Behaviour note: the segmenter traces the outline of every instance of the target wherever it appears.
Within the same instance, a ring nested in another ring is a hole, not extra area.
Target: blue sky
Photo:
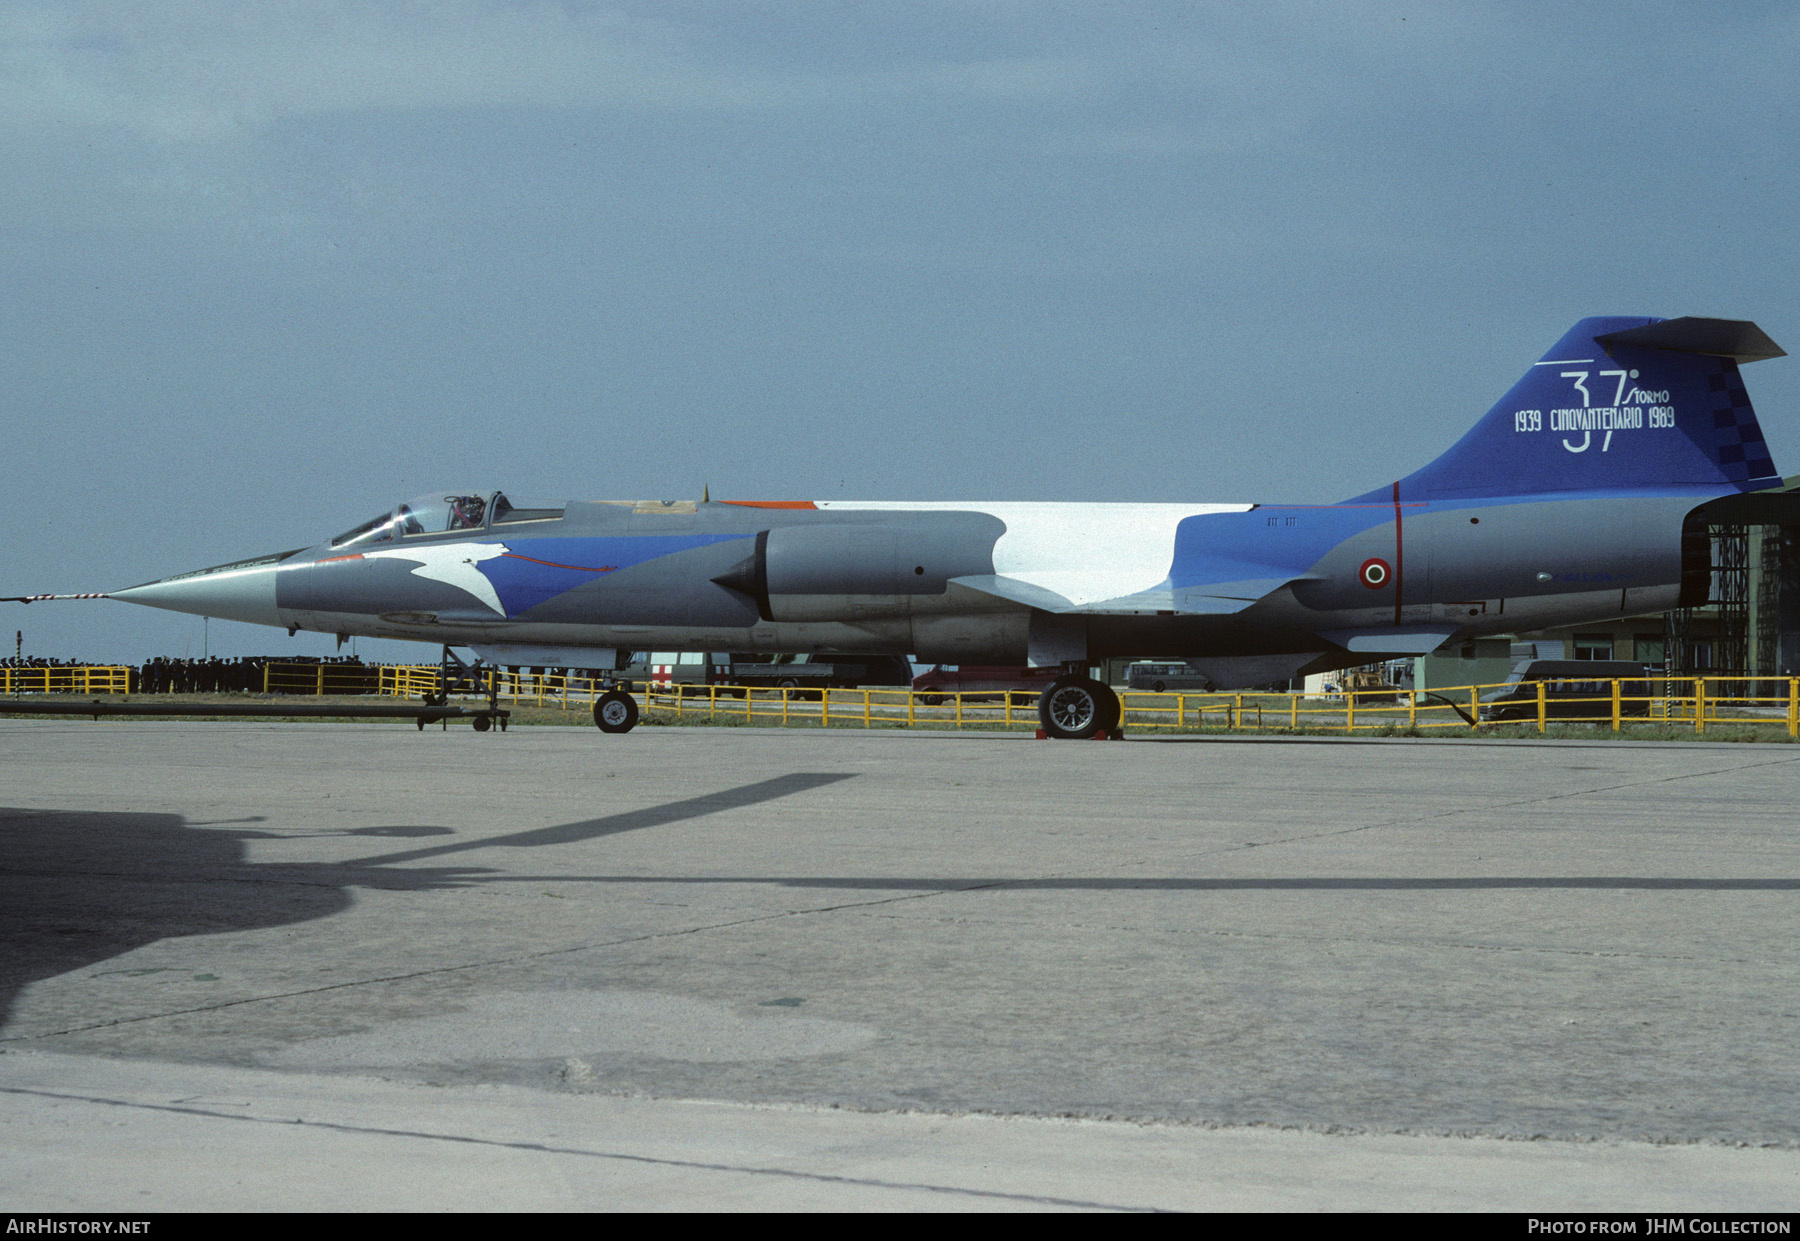
[[[1452,443],[1573,320],[1592,313],[1748,317],[1797,351],[1800,8],[1787,4],[937,4],[159,3],[0,4],[0,391],[10,447],[0,593],[106,589],[327,537],[400,500],[440,485],[581,498],[808,498],[1330,501],[1409,472]],[[200,650],[201,621],[104,602],[7,608],[28,653],[105,660]],[[1746,371],[1778,468],[1800,472],[1800,364],[1781,358]],[[325,652],[331,640],[214,623],[213,652]],[[430,652],[364,642],[364,655]]]

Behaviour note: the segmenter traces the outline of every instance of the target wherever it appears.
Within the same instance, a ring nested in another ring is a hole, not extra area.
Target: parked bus
[[[1212,690],[1213,683],[1185,661],[1147,661],[1132,662],[1125,670],[1125,685],[1129,690],[1160,693],[1172,690]]]
[[[1596,660],[1524,660],[1517,663],[1504,688],[1482,695],[1482,718],[1492,720],[1537,720],[1538,682],[1544,682],[1545,718],[1599,722],[1611,721],[1611,680],[1620,679],[1621,715],[1648,716],[1653,688],[1643,664],[1630,661]]]

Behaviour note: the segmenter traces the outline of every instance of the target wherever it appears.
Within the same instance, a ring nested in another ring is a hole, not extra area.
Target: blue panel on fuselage
[[[1247,512],[1203,514],[1184,519],[1177,526],[1174,559],[1169,584],[1176,589],[1304,573],[1337,545],[1364,530],[1393,520],[1394,508],[1383,505],[1337,507],[1260,507]]]
[[[746,539],[740,534],[655,535],[616,537],[558,537],[503,540],[507,554],[481,561],[478,568],[492,583],[509,616],[515,616],[600,576],[676,553],[721,542]]]

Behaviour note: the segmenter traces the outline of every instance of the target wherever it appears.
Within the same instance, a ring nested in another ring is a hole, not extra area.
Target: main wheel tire
[[[1065,677],[1057,680],[1043,692],[1038,704],[1040,723],[1048,736],[1059,739],[1089,739],[1102,730],[1116,725],[1118,709],[1116,696],[1105,686],[1086,677]]]
[[[634,698],[621,690],[613,689],[597,699],[594,708],[595,723],[601,731],[609,733],[625,733],[630,731],[638,721],[639,710]]]
[[[1116,733],[1121,726],[1123,706],[1116,692],[1109,686],[1103,683],[1094,682],[1102,698],[1103,714],[1102,729],[1109,734]]]

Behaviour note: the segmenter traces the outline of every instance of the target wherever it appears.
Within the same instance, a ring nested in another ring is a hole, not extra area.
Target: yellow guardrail
[[[1674,678],[1653,676],[1605,681],[1561,680],[1451,687],[1422,693],[1389,689],[1346,691],[1322,698],[1296,694],[1235,692],[1121,692],[1122,727],[1129,730],[1226,730],[1471,732],[1507,727],[1546,732],[1552,724],[1586,724],[1618,730],[1645,722],[1696,731],[1737,726],[1779,727],[1791,737],[1800,737],[1800,677],[1707,676]],[[898,726],[1016,728],[1037,726],[1035,693],[916,691],[901,687],[775,688],[693,684],[637,683],[641,704],[686,719],[854,727]],[[437,692],[441,673],[436,665],[270,664],[264,668],[263,692],[323,695],[366,694],[417,699]],[[604,688],[589,675],[533,674],[487,669],[480,675],[480,696],[494,693],[505,704],[589,710]],[[132,669],[123,666],[0,667],[0,693],[128,694]]]
[[[1323,697],[1293,693],[1121,691],[1122,727],[1131,730],[1226,730],[1470,732],[1520,727],[1544,734],[1552,724],[1588,724],[1619,730],[1638,723],[1676,726],[1703,733],[1710,728],[1738,725],[1781,727],[1790,737],[1800,737],[1800,678],[1706,676],[1544,681],[1450,687],[1420,693],[1390,689],[1346,691]],[[645,709],[665,710],[679,719],[757,722],[822,726],[1037,727],[1036,693],[917,691],[902,687],[786,688],[637,682],[636,694]],[[481,674],[481,696],[494,692],[503,704],[588,709],[604,690],[596,679],[583,675],[516,673],[489,669]],[[378,693],[415,698],[438,692],[439,668],[423,665],[354,669],[378,680]],[[271,665],[298,669],[331,692],[334,665]]]
[[[263,667],[263,692],[322,695],[347,695],[381,693],[381,674],[386,670],[379,666],[336,663],[268,663]]]
[[[1451,687],[1428,692],[1388,689],[1345,691],[1322,697],[1288,693],[1228,692],[1119,692],[1124,730],[1465,733],[1514,728],[1546,734],[1551,725],[1578,724],[1618,730],[1648,724],[1694,731],[1762,726],[1800,739],[1800,677],[1707,676],[1674,678],[1657,676],[1601,681],[1574,679]],[[1035,692],[917,691],[901,687],[781,688],[637,682],[636,695],[643,706],[684,719],[826,727],[1036,728],[1038,724]],[[438,693],[440,670],[436,665],[270,664],[264,667],[264,692],[324,695],[371,694],[415,699]],[[493,694],[505,705],[589,710],[604,689],[589,675],[533,674],[487,669],[480,674],[478,696]],[[126,666],[0,667],[0,694],[127,694],[132,670]]]
[[[1715,725],[1781,726],[1790,737],[1800,737],[1800,678],[1712,677],[1653,677],[1607,680],[1567,679],[1452,687],[1418,693],[1391,689],[1348,691],[1322,698],[1295,694],[1219,693],[1121,693],[1124,724],[1129,727],[1321,730],[1332,731],[1451,729],[1465,731],[1521,726],[1545,733],[1552,724],[1596,724],[1617,731],[1631,724],[1650,723],[1688,727],[1699,733]]]
[[[997,693],[918,691],[900,687],[815,688],[771,688],[722,685],[651,685],[643,687],[645,709],[661,708],[677,717],[712,720],[849,726],[1012,727],[1037,726],[1036,692]]]
[[[130,690],[131,668],[124,666],[82,666],[29,666],[0,668],[0,694],[39,693],[78,694],[127,694]]]
[[[1590,724],[1617,730],[1639,722],[1690,727],[1697,732],[1723,725],[1779,726],[1791,737],[1800,736],[1800,678],[1702,677],[1475,685],[1421,693],[1390,690],[1351,691],[1328,699],[1290,693],[1121,692],[1121,727],[1130,730],[1277,730],[1333,732],[1459,730],[1464,732],[1522,727],[1544,733],[1553,724]],[[1036,696],[870,688],[819,690],[770,690],[725,686],[652,686],[644,689],[644,705],[695,718],[858,726],[1037,726]],[[1483,697],[1513,692],[1499,703]]]

